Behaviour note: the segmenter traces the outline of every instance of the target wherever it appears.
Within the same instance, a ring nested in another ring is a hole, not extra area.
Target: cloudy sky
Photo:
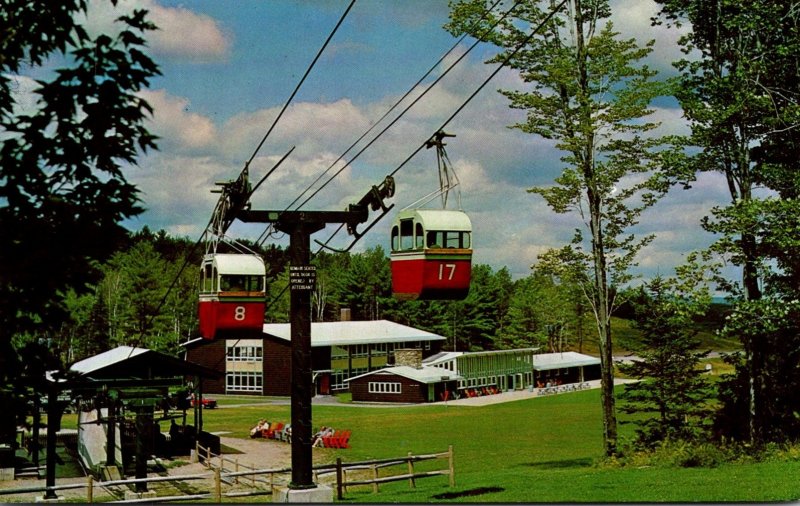
[[[344,0],[199,1],[121,0],[119,8],[146,7],[160,30],[150,37],[150,53],[164,72],[143,95],[156,110],[149,128],[160,137],[159,151],[147,154],[126,175],[140,188],[147,212],[125,224],[134,230],[144,226],[198,239],[215,204],[214,182],[236,178],[350,1]],[[293,145],[297,149],[253,197],[253,209],[284,209],[430,68],[456,42],[442,27],[448,16],[447,0],[358,0],[280,122],[251,165],[252,178],[261,176]],[[541,251],[566,244],[580,223],[577,216],[553,214],[540,197],[525,192],[531,186],[549,184],[560,171],[559,152],[543,139],[506,128],[521,119],[520,112],[510,110],[497,88],[518,89],[523,86],[513,72],[503,70],[445,129],[458,137],[448,140],[448,152],[461,183],[462,204],[473,220],[475,262],[509,268],[514,277],[525,276]],[[494,69],[482,63],[495,49],[481,44],[395,125],[308,204],[306,209],[343,209],[392,172],[454,112]],[[712,206],[727,201],[725,186],[716,175],[703,176],[690,191],[676,190],[644,216],[638,231],[657,234],[657,239],[641,254],[639,271],[647,278],[657,273],[668,276],[686,253],[707,244],[711,238],[699,229],[699,221]],[[682,56],[675,42],[679,34],[649,24],[656,7],[650,0],[613,0],[615,28],[643,42],[654,37],[657,45],[647,64],[670,74],[672,60]],[[438,187],[435,152],[422,149],[396,176],[398,191],[393,201],[399,210]],[[680,111],[672,100],[657,102],[653,119],[662,120],[664,132],[686,132]],[[106,31],[115,15],[106,0],[93,2],[88,23],[95,30]],[[389,217],[384,219],[354,249],[381,244],[388,250]],[[236,223],[229,232],[232,236],[256,238],[264,228]],[[342,233],[332,243],[341,247],[349,242]],[[324,230],[313,237],[323,241],[329,234]]]

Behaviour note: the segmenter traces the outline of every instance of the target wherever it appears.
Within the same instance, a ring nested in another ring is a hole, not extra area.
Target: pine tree
[[[666,282],[658,277],[645,287],[641,288],[637,297],[632,302],[635,313],[635,327],[642,332],[641,349],[635,350],[640,359],[627,364],[618,364],[621,372],[640,381],[627,384],[621,398],[621,411],[628,414],[648,415],[635,417],[629,422],[637,426],[637,443],[649,448],[662,440],[692,440],[702,433],[710,411],[708,402],[712,394],[699,363],[709,352],[697,352],[698,342],[692,321],[692,317],[701,313],[703,305],[673,293]]]

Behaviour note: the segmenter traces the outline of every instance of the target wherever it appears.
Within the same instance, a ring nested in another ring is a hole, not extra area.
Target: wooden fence
[[[147,503],[181,501],[191,501],[210,499],[218,503],[222,502],[223,498],[231,498],[272,494],[274,487],[286,481],[276,482],[276,475],[284,475],[291,472],[291,467],[271,469],[257,469],[238,462],[238,460],[214,454],[207,448],[197,445],[195,451],[197,458],[202,460],[209,472],[188,475],[164,476],[106,481],[96,481],[90,474],[84,483],[57,485],[51,487],[39,486],[9,489],[0,489],[0,496],[5,495],[44,492],[86,488],[86,503],[93,503],[97,487],[110,491],[114,487],[134,485],[140,483],[179,482],[195,480],[213,480],[212,492],[171,496],[149,497],[111,501],[115,503]],[[396,481],[407,480],[412,488],[416,486],[416,479],[433,476],[448,475],[450,487],[455,485],[454,477],[455,473],[452,444],[446,452],[424,455],[412,455],[410,451],[407,456],[398,458],[345,463],[338,457],[336,463],[313,466],[313,471],[318,482],[321,476],[335,473],[337,496],[341,500],[348,487],[371,484],[375,493],[379,491],[378,484]],[[447,469],[429,471],[415,472],[414,464],[421,461],[446,458],[448,462]],[[379,470],[398,465],[406,466],[407,473],[379,476]],[[243,484],[250,484],[251,490],[223,492],[223,485]],[[371,473],[371,478],[347,480],[347,475],[358,471]]]
[[[383,459],[346,464],[342,463],[341,458],[337,458],[336,467],[337,496],[339,500],[343,499],[343,493],[346,492],[348,486],[367,485],[372,485],[374,493],[378,493],[380,483],[408,480],[410,488],[416,488],[416,479],[420,478],[443,475],[448,475],[450,487],[455,486],[455,474],[453,454],[453,446],[450,445],[447,452],[414,456],[410,451],[406,457],[391,459]],[[447,469],[418,472],[414,471],[414,463],[427,460],[438,459],[445,459],[449,462]],[[379,469],[406,464],[408,473],[402,474],[395,474],[379,477]],[[373,477],[367,479],[347,480],[347,472],[356,470],[371,470]]]

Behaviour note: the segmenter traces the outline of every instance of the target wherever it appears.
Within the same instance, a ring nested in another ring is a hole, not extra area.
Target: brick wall
[[[289,342],[278,339],[265,338],[263,346],[263,395],[286,396],[291,395],[291,347]]]
[[[375,373],[349,382],[353,401],[372,402],[422,403],[427,401],[428,386],[410,379],[390,373]],[[368,387],[370,382],[401,383],[401,393],[370,393]]]
[[[208,368],[224,373],[225,367],[225,341],[222,339],[204,341],[187,349],[187,360]],[[225,379],[224,374],[217,379],[209,378],[203,378],[203,393],[225,394]]]

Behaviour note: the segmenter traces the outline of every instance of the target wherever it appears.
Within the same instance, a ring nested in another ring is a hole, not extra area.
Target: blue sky
[[[92,0],[88,23],[94,31],[108,31],[119,11],[139,7],[147,8],[161,29],[150,37],[150,51],[163,73],[143,94],[156,110],[148,126],[161,137],[160,150],[143,156],[126,174],[140,188],[147,212],[125,224],[134,230],[144,225],[197,239],[211,214],[217,196],[210,193],[215,182],[236,177],[348,4],[346,0],[254,0],[222,1],[122,0],[114,13],[106,0]],[[447,22],[448,6],[446,0],[359,0],[250,168],[254,178],[264,173],[293,145],[296,151],[253,198],[254,209],[283,209],[401,96],[456,40],[441,28]],[[498,269],[505,266],[517,277],[527,275],[539,252],[567,243],[581,223],[578,216],[553,214],[541,199],[525,191],[532,186],[549,184],[560,171],[560,153],[547,141],[506,127],[523,118],[521,111],[510,110],[497,88],[518,89],[524,85],[512,71],[502,71],[446,129],[458,137],[449,140],[448,151],[461,182],[462,201],[474,224],[475,261]],[[390,173],[439,127],[494,69],[482,63],[495,49],[481,44],[400,121],[316,197],[309,209],[343,209]],[[704,175],[691,191],[674,191],[643,217],[638,233],[656,233],[657,240],[641,254],[639,272],[647,279],[655,274],[670,275],[686,254],[712,240],[698,226],[711,207],[727,201],[724,184],[717,175]],[[649,0],[612,0],[615,27],[628,37],[656,38],[656,47],[647,64],[670,74],[670,61],[681,56],[676,43],[679,34],[649,24],[656,5]],[[397,175],[398,191],[394,200],[398,210],[438,187],[435,154],[424,149]],[[674,100],[655,103],[655,115],[667,132],[687,132]],[[356,250],[379,244],[388,249],[389,218],[361,240]],[[262,228],[235,223],[231,236],[256,238]],[[350,242],[342,236],[337,247]],[[326,239],[325,231],[314,238]]]

